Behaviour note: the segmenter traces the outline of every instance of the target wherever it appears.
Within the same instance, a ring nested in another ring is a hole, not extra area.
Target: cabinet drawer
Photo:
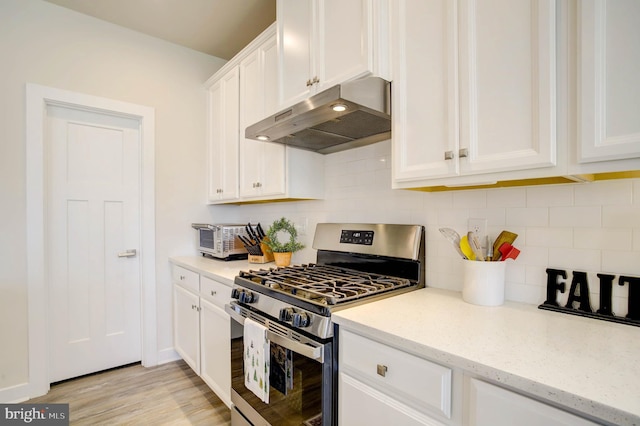
[[[471,378],[468,383],[468,419],[464,423],[473,426],[508,426],[514,424],[514,418],[519,426],[535,426],[539,425],[552,426],[562,426],[566,425],[579,426],[594,426],[598,424],[572,414],[519,394],[479,380]]]
[[[380,390],[397,398],[414,402],[416,406],[429,412],[443,415],[447,418],[451,418],[451,392],[452,370],[434,363],[383,344],[368,339],[340,328],[340,340],[339,344],[340,358],[339,367],[341,371],[346,372],[367,382]]]
[[[202,297],[212,302],[218,306],[224,308],[224,305],[230,301],[232,288],[224,284],[204,276],[201,276],[201,297]]]
[[[200,278],[198,273],[188,270],[179,266],[174,265],[172,269],[172,278],[173,282],[182,286],[194,292],[198,293],[200,286]]]

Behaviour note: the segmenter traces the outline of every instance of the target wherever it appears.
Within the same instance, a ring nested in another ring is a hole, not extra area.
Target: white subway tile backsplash
[[[552,207],[549,209],[550,227],[572,227],[576,228],[587,227],[600,227],[602,222],[602,212],[600,206],[591,206],[587,207]]]
[[[453,196],[453,203],[454,207],[459,208],[487,208],[487,191],[483,190],[470,191],[464,190],[466,191],[454,191]]]
[[[510,207],[525,207],[527,202],[526,191],[524,188],[502,188],[488,191],[487,192],[487,203],[489,207],[493,206]]]
[[[521,252],[518,258],[513,262],[520,264],[528,265],[532,266],[545,267],[549,264],[549,248],[545,247],[521,246],[516,242],[514,245],[519,248]]]
[[[586,271],[602,271],[601,258],[601,250],[576,249],[556,248],[549,248],[549,267],[557,269],[564,269]]]
[[[519,226],[526,227],[539,227],[548,226],[549,220],[549,209],[541,207],[533,208],[528,208],[523,207],[519,208],[506,208],[506,226],[509,227]]]
[[[607,205],[624,205],[632,203],[633,186],[631,180],[611,180],[595,182],[585,183],[576,185],[574,190],[575,194],[575,206]]]
[[[573,237],[574,233],[573,228],[557,228],[535,227],[530,227],[526,229],[526,242],[528,247],[532,247],[536,246],[541,247],[571,248],[574,241]]]
[[[609,250],[605,248],[602,251],[602,266],[601,270],[613,274],[623,274],[635,276],[640,276],[640,251],[623,251]]]
[[[514,244],[522,252],[516,261],[509,260],[507,266],[506,299],[538,305],[546,299],[546,268],[564,269],[568,272],[566,292],[558,299],[566,301],[573,270],[588,271],[593,305],[597,306],[599,287],[596,273],[602,272],[640,276],[640,179],[595,182],[587,184],[572,184],[435,192],[391,190],[391,142],[380,143],[325,156],[325,196],[324,200],[248,205],[231,208],[227,206],[211,206],[212,215],[216,222],[258,220],[266,226],[279,217],[309,217],[309,228],[303,242],[309,247],[297,254],[293,261],[313,262],[316,254],[311,247],[316,222],[368,222],[415,223],[425,225],[427,230],[426,255],[426,285],[457,291],[462,291],[462,274],[461,261],[451,245],[437,230],[441,227],[452,227],[462,234],[467,232],[467,220],[471,217],[487,218],[489,234],[495,238],[500,231],[509,230],[519,235]],[[614,311],[618,315],[627,311],[628,288],[619,286],[617,279],[613,282]]]
[[[634,206],[627,206],[623,205],[619,206],[614,205],[602,206],[603,226],[615,228],[620,227],[626,228],[629,227],[636,228],[640,227],[640,206],[632,205]]]
[[[573,205],[574,193],[574,185],[546,185],[542,186],[526,187],[527,206],[530,207],[568,206]]]
[[[628,250],[632,250],[633,246],[633,235],[630,228],[626,230],[618,229],[590,228],[584,229],[576,229],[574,236],[574,247],[585,249],[603,249],[620,251]]]

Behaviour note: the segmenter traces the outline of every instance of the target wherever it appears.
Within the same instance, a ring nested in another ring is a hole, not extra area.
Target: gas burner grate
[[[395,289],[410,286],[412,282],[407,279],[337,267],[333,266],[310,264],[306,264],[279,268],[264,269],[240,272],[240,277],[269,288],[302,299],[325,305],[334,305],[378,294]]]

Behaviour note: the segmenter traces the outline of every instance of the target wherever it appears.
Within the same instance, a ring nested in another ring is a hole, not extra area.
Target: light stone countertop
[[[468,304],[462,300],[461,293],[430,288],[426,288],[336,312],[332,315],[333,321],[342,327],[416,355],[469,372],[476,375],[617,425],[640,425],[640,328],[632,326],[537,309],[537,306],[508,302],[498,307],[485,307]]]
[[[430,288],[419,290],[335,312],[332,316],[334,322],[347,329],[430,360],[467,371],[476,375],[617,425],[640,425],[640,328],[636,327],[542,310],[533,305],[508,302],[498,307],[474,306],[463,301],[460,293]],[[274,263],[254,264],[244,260],[226,262],[198,256],[170,257],[170,262],[194,271],[231,286],[239,271],[275,267]]]

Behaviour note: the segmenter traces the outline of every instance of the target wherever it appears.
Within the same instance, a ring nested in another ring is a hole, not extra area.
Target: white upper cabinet
[[[636,158],[640,157],[640,82],[640,3],[636,0],[580,0],[578,4],[578,119],[578,146],[577,159],[579,163],[591,163],[606,160],[616,160]],[[639,168],[636,161],[635,169]]]
[[[208,203],[214,203],[226,202],[238,199],[238,159],[239,137],[239,69],[236,65],[228,71],[211,82],[208,91],[208,187]]]
[[[458,175],[458,162],[452,155],[459,148],[458,121],[456,38],[455,2],[448,0],[433,0],[416,2],[401,0],[393,2],[391,13],[392,21],[392,57],[394,79],[392,85],[392,109],[393,173],[394,181],[411,181],[416,179],[444,177]]]
[[[477,176],[464,180],[466,184],[483,183],[486,174],[550,167],[556,165],[556,21],[556,6],[553,0],[512,1],[506,0],[432,0],[417,2],[399,0],[391,3],[393,82],[392,98],[393,176],[395,187],[429,186],[455,184],[461,176]]]
[[[345,81],[371,74],[390,80],[387,36],[388,32],[386,23],[388,15],[386,0],[277,0],[277,16],[280,82],[279,108],[285,108],[318,92]]]
[[[469,149],[466,158],[459,151],[460,173],[481,173],[551,166],[556,162],[556,74],[555,49],[556,9],[555,0],[511,1],[507,0],[459,0],[459,47],[460,149]]]
[[[247,127],[276,112],[277,104],[277,48],[276,37],[275,33],[240,63],[240,127],[241,131],[240,140],[240,196],[244,198],[258,197],[285,193],[285,145],[252,140],[244,138],[244,131]]]

